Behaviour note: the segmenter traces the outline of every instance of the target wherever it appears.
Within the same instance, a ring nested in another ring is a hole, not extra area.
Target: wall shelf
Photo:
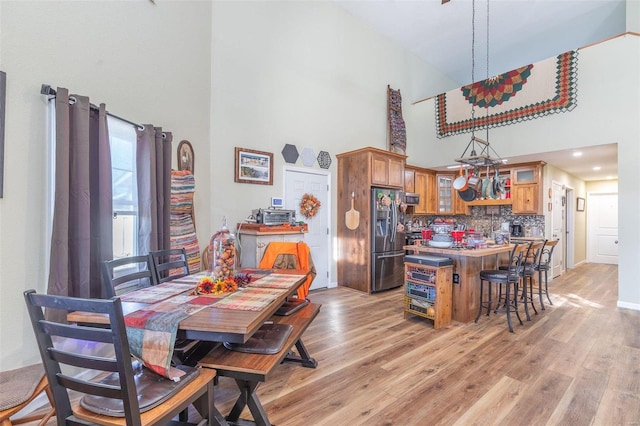
[[[469,206],[484,206],[507,205],[512,205],[512,199],[490,199],[486,200],[476,200],[466,203]]]

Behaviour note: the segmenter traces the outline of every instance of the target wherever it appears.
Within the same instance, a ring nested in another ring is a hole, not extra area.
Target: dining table
[[[302,271],[292,269],[282,270],[257,271],[258,278],[250,282],[248,288],[270,288],[274,290],[281,290],[271,292],[272,298],[258,309],[224,308],[217,301],[190,315],[179,322],[177,332],[177,337],[182,338],[215,342],[246,343],[249,339],[277,310],[306,280],[306,274]],[[123,312],[126,317],[155,303],[165,301],[170,303],[172,299],[181,297],[193,290],[199,281],[209,273],[201,272],[176,279],[163,284],[144,288],[121,296]],[[88,312],[73,312],[67,315],[67,321],[72,322],[90,324],[108,324],[108,318],[102,315]],[[268,284],[274,282],[274,278],[281,278],[280,284]],[[233,295],[217,295],[222,296],[221,301]],[[240,289],[233,293],[241,294],[246,289]],[[173,292],[165,290],[168,287],[175,287]],[[185,287],[179,288],[180,283]]]
[[[170,365],[170,354],[176,337],[218,342],[201,366],[208,367],[213,362],[218,374],[229,376],[236,380],[240,393],[232,411],[225,419],[218,414],[215,419],[219,425],[241,424],[271,425],[256,392],[259,382],[264,381],[269,371],[284,360],[299,362],[306,367],[316,368],[316,361],[309,354],[299,337],[319,311],[319,305],[311,303],[292,316],[273,316],[283,304],[307,279],[306,272],[297,270],[269,270],[255,269],[242,271],[246,282],[238,290],[221,294],[199,294],[195,291],[202,279],[210,275],[207,271],[174,279],[164,283],[136,290],[120,296],[131,353],[143,362],[145,366],[166,377],[177,380],[179,376],[174,367]],[[241,365],[239,373],[235,364],[243,364],[249,354],[225,350],[225,346],[231,343],[244,344],[266,323],[293,323],[291,333],[280,353],[272,355],[259,355],[255,362],[251,360],[249,364],[254,370]],[[67,317],[69,322],[93,325],[108,324],[108,318],[103,315],[89,312],[71,312]],[[246,405],[254,416],[254,422],[241,420],[239,416]],[[288,348],[295,345],[299,355],[292,354]],[[165,338],[169,343],[160,343]]]

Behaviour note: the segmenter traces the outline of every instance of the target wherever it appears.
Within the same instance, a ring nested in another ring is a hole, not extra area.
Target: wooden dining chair
[[[139,361],[132,361],[129,348],[120,299],[86,299],[40,294],[30,290],[23,292],[42,360],[55,402],[57,425],[87,424],[118,425],[185,424],[171,421],[192,404],[204,419],[209,419],[218,424],[227,424],[213,404],[213,382],[216,371],[183,366],[178,367],[186,374],[177,382],[160,376],[141,365]],[[44,308],[68,311],[85,311],[109,315],[110,329],[63,323],[46,320],[43,313]],[[82,396],[71,401],[67,390],[79,391]]]
[[[102,266],[103,280],[103,287],[106,298],[109,298],[142,288],[157,284],[157,283],[150,256],[148,255],[141,255],[115,259],[103,262]]]
[[[42,364],[39,363],[11,370],[0,372],[0,426],[9,426],[38,421],[37,426],[44,426],[55,413],[55,406],[53,398]],[[22,410],[26,408],[32,401],[42,394],[46,394],[49,401],[50,407],[45,411],[34,412],[20,416]]]
[[[152,251],[149,254],[151,258],[155,276],[156,282],[161,283],[185,276],[189,274],[188,262],[186,252],[184,248],[178,249],[171,249]]]

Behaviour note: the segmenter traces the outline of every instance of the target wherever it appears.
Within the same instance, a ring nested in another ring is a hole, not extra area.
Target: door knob
[[[613,243],[618,244],[618,240],[614,240],[616,241]]]

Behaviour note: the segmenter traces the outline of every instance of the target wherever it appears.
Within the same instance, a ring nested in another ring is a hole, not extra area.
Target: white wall
[[[198,224],[210,236],[208,205],[210,170],[207,163],[209,155],[211,6],[209,2],[158,2],[155,6],[149,1],[126,2],[28,1],[0,2],[0,68],[7,73],[7,99],[4,197],[0,201],[0,371],[34,362],[39,359],[22,297],[23,290],[34,288],[39,292],[46,291],[45,245],[49,237],[45,232],[47,147],[45,133],[46,101],[39,93],[41,83],[69,88],[73,92],[89,96],[96,103],[105,102],[109,111],[137,122],[150,122],[174,133],[174,149],[182,139],[191,140],[196,154],[196,172]]]
[[[212,217],[216,226],[223,215],[227,215],[232,225],[246,218],[254,208],[269,206],[270,196],[283,196],[282,168],[285,164],[281,152],[286,143],[295,145],[300,153],[304,147],[312,148],[317,156],[321,149],[330,153],[333,195],[332,205],[336,205],[336,154],[367,146],[387,149],[386,85],[402,91],[404,113],[411,114],[410,100],[416,97],[412,93],[432,92],[443,86],[451,87],[452,82],[419,63],[417,59],[372,31],[331,2],[285,2],[215,2],[213,8],[212,136],[211,165],[213,169]],[[274,186],[234,183],[234,146],[274,152]],[[417,143],[419,130],[411,119],[406,118],[409,146]],[[332,214],[333,228],[331,232],[335,236],[336,214],[345,214],[334,210]],[[337,280],[336,267],[332,264],[331,281]],[[300,159],[295,165],[303,167]]]
[[[551,165],[547,164],[544,168],[543,185],[543,209],[545,217],[545,235],[549,238],[552,234],[552,220],[553,212],[548,211],[547,204],[552,201],[549,192],[552,187],[552,183],[556,182],[568,188],[573,189],[573,202],[572,206],[575,211],[576,197],[586,198],[585,182],[578,178],[566,172]],[[574,211],[573,236],[574,257],[571,263],[568,259],[566,264],[577,264],[586,261],[586,213]]]

